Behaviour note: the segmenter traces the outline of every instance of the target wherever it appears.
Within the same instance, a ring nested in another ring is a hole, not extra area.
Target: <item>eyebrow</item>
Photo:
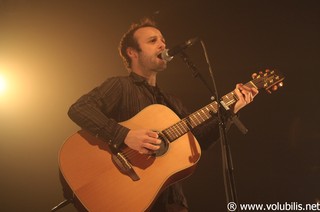
[[[158,39],[159,37],[158,35],[153,35],[147,38],[148,41],[155,39]],[[165,38],[162,36],[160,36],[160,41],[161,40],[163,40],[165,43]]]

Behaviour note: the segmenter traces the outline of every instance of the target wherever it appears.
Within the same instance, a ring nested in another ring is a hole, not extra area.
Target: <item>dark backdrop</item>
[[[0,0],[0,76],[6,79],[7,89],[0,94],[0,140],[1,190],[0,195],[1,211],[47,211],[63,199],[58,176],[58,152],[65,139],[79,129],[66,115],[69,106],[81,95],[111,76],[127,74],[117,53],[117,46],[121,36],[130,24],[145,16],[152,16],[158,21],[169,47],[196,36],[205,42],[219,91],[221,95],[231,91],[236,83],[250,80],[251,73],[269,68],[281,71],[286,77],[283,88],[271,95],[261,91],[253,103],[241,111],[240,118],[249,130],[248,135],[242,135],[234,126],[229,132],[235,171],[235,179],[240,203],[263,203],[290,202],[311,203],[320,202],[320,161],[319,152],[320,144],[318,71],[320,67],[320,10],[319,1],[296,1],[292,0],[274,1],[198,1],[117,1],[14,1]],[[226,205],[221,165],[220,145],[218,143],[204,153],[195,173],[183,182],[191,211],[225,211]],[[159,83],[161,87],[179,96],[192,112],[210,102],[210,94],[198,79],[193,78],[189,70],[180,58],[175,58],[168,66],[167,70],[159,76]],[[197,44],[186,51],[209,83],[210,81],[201,46]],[[76,211],[71,205],[60,211]]]

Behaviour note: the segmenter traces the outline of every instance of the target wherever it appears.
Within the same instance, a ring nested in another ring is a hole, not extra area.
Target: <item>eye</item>
[[[162,43],[166,44],[166,43],[164,38],[160,38],[154,37],[150,39],[149,42],[150,43],[154,44],[158,42],[162,42]]]
[[[156,38],[152,38],[150,41],[152,43],[154,43],[158,40]]]

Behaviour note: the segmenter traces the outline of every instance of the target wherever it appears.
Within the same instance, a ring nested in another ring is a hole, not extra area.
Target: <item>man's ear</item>
[[[128,56],[132,59],[135,58],[137,58],[137,52],[134,48],[130,47],[128,47],[126,51]]]

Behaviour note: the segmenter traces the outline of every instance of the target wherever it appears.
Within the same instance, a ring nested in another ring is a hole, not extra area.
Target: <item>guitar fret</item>
[[[182,135],[182,132],[180,128],[179,127],[179,123],[178,123],[174,125],[175,133],[177,136],[178,137]]]
[[[189,116],[187,117],[182,120],[185,126],[187,131],[191,130],[189,129],[192,128],[190,129],[194,128],[194,126],[191,121]]]
[[[235,101],[239,100],[238,96],[233,92],[231,92],[232,96]]]
[[[173,140],[172,131],[171,133],[171,128],[169,128],[166,130],[169,140]]]
[[[195,122],[196,126],[200,124],[201,123],[199,119],[198,118],[194,112],[193,117],[195,118]]]
[[[233,104],[234,102],[235,104],[235,100],[236,101],[234,97],[235,97],[235,94],[232,92],[222,97],[222,101],[228,106]]]
[[[259,88],[251,81],[249,81],[249,82],[245,84],[247,86],[251,88],[253,88],[253,87],[257,89]]]
[[[198,113],[199,113],[200,117],[203,121],[202,122],[206,121],[207,120],[205,114],[204,115],[203,111],[200,110]]]
[[[193,126],[193,127],[197,126],[197,119],[192,115],[191,114],[190,118],[192,122]]]
[[[207,115],[203,109],[201,109],[201,110],[203,117],[203,118],[205,121],[208,120],[208,119]]]
[[[205,121],[201,113],[198,111],[197,114],[201,122],[201,118],[204,122]]]
[[[172,127],[172,133],[175,138],[179,137],[178,136],[177,131],[175,129],[176,126],[174,124]]]
[[[199,121],[199,125],[200,124],[204,121],[201,119],[203,119],[199,111],[197,111],[196,115]]]
[[[174,138],[171,132],[171,128],[169,128],[163,132],[166,132],[164,133],[169,140],[172,141],[174,140]]]
[[[192,115],[191,115],[187,117],[189,122],[190,126],[192,126],[193,129],[196,125],[192,117]]]
[[[208,106],[212,109],[209,111],[211,111],[215,113],[217,112],[217,109],[213,106],[215,105],[211,104]]]
[[[177,138],[176,137],[175,130],[174,131],[175,126],[174,125],[170,128],[170,132],[173,139]]]
[[[181,122],[181,126],[184,132],[186,132],[190,129],[189,128],[183,119]]]
[[[180,122],[176,124],[177,131],[180,137],[183,133],[183,131],[180,126]]]
[[[181,134],[178,124],[175,124],[174,127],[175,135],[177,136],[181,135]]]
[[[208,113],[203,109],[201,109],[202,112],[205,118],[205,120],[207,120],[211,118],[210,114]]]
[[[183,122],[179,122],[178,127],[180,130],[182,136],[184,133],[186,133],[186,131],[184,127]]]
[[[208,111],[204,111],[202,108],[202,110],[205,115],[206,119],[210,119],[211,117]]]
[[[207,112],[209,115],[210,116],[211,109],[210,111],[208,107],[206,107],[204,108],[208,111]]]

